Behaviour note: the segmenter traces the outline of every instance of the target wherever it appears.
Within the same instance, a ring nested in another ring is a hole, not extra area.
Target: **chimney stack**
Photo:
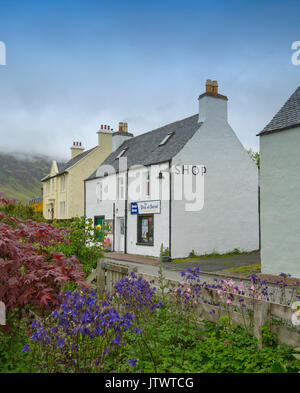
[[[227,104],[228,98],[225,96],[218,93],[218,82],[207,79],[205,93],[201,94],[198,99],[199,101],[199,115],[198,122],[204,122],[208,120],[213,120],[211,121],[220,120],[225,120],[227,123]]]
[[[74,141],[72,146],[71,149],[71,159],[83,153],[84,149],[82,145],[82,142]]]

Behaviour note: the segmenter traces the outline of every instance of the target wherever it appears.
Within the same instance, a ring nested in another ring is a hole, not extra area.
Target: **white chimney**
[[[228,98],[225,96],[218,93],[218,85],[217,81],[212,81],[208,79],[206,82],[206,92],[200,95],[198,99],[199,101],[199,116],[198,121],[203,122],[211,120],[222,120],[227,122],[227,104]]]
[[[112,144],[112,151],[114,151],[118,149],[118,148],[124,141],[129,139],[133,137],[133,134],[129,133],[128,130],[128,124],[124,122],[119,122],[119,129],[118,131],[113,133]]]

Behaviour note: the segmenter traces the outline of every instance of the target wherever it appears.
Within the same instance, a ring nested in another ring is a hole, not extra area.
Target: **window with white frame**
[[[119,175],[118,180],[118,196],[119,200],[124,200],[125,198],[125,186],[124,175]]]
[[[97,183],[97,187],[96,191],[97,197],[97,202],[98,202],[102,201],[103,197],[103,185],[102,181],[101,181]]]
[[[61,202],[60,203],[60,218],[63,219],[65,218],[65,212],[66,214],[65,209],[65,201]]]
[[[150,197],[150,171],[147,171],[146,174],[146,196],[149,197]]]
[[[61,192],[65,192],[65,176],[61,176],[60,181],[60,190]]]

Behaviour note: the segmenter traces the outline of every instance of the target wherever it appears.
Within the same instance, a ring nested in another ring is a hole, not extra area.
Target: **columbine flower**
[[[136,362],[138,361],[134,358],[132,358],[129,360],[126,361],[130,363],[128,364],[133,367],[136,367]]]
[[[29,344],[27,344],[22,348],[22,352],[27,352],[31,349],[30,348]]]
[[[120,336],[116,336],[113,340],[112,342],[115,344],[120,344],[121,342],[121,337]]]
[[[63,347],[65,345],[65,341],[60,337],[58,339],[57,346]]]

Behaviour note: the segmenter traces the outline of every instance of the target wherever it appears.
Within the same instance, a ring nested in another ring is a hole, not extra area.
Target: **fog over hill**
[[[41,191],[42,184],[40,180],[49,173],[51,163],[54,158],[43,155],[17,152],[0,152],[0,191],[4,193],[8,197],[28,202],[31,198],[41,196],[42,192]]]

